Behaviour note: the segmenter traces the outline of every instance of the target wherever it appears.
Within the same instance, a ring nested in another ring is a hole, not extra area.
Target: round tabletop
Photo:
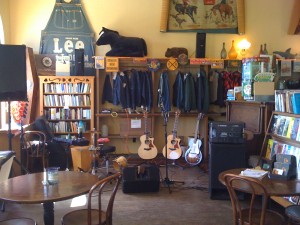
[[[54,185],[44,185],[42,184],[44,172],[39,173],[35,173],[23,175],[11,178],[0,183],[0,199],[7,201],[19,203],[25,203],[29,204],[38,203],[54,202],[68,199],[88,193],[91,187],[99,180],[98,177],[89,173],[76,172],[72,171],[59,171],[59,183]]]
[[[300,195],[300,180],[296,179],[287,180],[271,179],[267,176],[266,176],[260,180],[268,192],[270,196],[285,196]],[[232,169],[221,172],[218,177],[220,182],[225,185],[224,179],[224,175],[227,174],[233,174],[238,175],[246,168],[240,168],[236,169]]]

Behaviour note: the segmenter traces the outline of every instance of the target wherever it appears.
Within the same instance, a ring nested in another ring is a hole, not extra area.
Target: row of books
[[[284,112],[296,114],[300,114],[300,90],[290,90],[284,89],[286,90],[275,90],[275,111],[282,112]]]
[[[278,154],[282,154],[293,155],[296,157],[297,165],[298,169],[299,168],[300,152],[300,148],[287,144],[281,142],[273,139],[268,139],[266,154],[265,156],[267,159],[271,159],[274,155]]]
[[[51,130],[57,133],[76,133],[78,132],[79,122],[72,122],[61,121],[57,122],[49,122],[49,126],[51,127]],[[86,122],[82,122],[83,126],[83,131],[84,133],[87,129],[87,124]]]
[[[300,122],[300,118],[290,117],[291,116],[278,115],[274,115],[272,121],[273,126],[269,129],[272,129],[268,132],[293,140],[300,141],[300,125],[299,127]]]
[[[87,119],[91,119],[91,111],[90,109],[76,108],[71,109],[57,108],[46,108],[48,109],[44,109],[44,114],[48,120],[68,120]]]
[[[89,106],[91,105],[90,96],[88,95],[44,95],[44,106],[48,107],[55,106],[67,107],[70,106]]]
[[[91,85],[87,83],[44,83],[44,92],[47,93],[90,93],[91,89]]]

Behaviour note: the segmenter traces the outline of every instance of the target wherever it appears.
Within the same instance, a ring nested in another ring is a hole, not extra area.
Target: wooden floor
[[[178,160],[175,164],[171,162],[165,166],[165,159],[158,156],[156,160],[151,162],[159,166],[160,173],[159,174],[160,178],[159,191],[155,192],[127,193],[123,193],[123,188],[121,184],[116,196],[114,205],[113,224],[116,225],[208,225],[232,225],[232,215],[231,204],[229,200],[211,200],[208,187],[209,178],[208,173],[204,172],[200,166],[179,166],[178,164],[184,165],[184,161]],[[0,212],[0,220],[2,219],[23,216],[34,218],[39,225],[43,224],[43,208],[41,204],[30,204],[26,205],[7,203],[5,212]],[[60,225],[60,218],[66,213],[78,208],[86,208],[85,196],[81,196],[84,198],[78,201],[83,205],[72,208],[71,205],[75,200],[68,200],[55,203],[55,225]],[[134,155],[127,156],[128,162],[128,166],[134,166],[145,162]],[[99,176],[105,176],[106,172],[106,168],[102,168],[97,171]],[[110,163],[109,172],[116,172]]]

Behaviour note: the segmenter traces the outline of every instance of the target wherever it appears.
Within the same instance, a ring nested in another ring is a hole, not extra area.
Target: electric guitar
[[[177,137],[177,129],[180,112],[176,112],[175,115],[174,127],[171,135],[168,135],[167,140],[167,144],[163,149],[163,155],[169,159],[175,160],[179,158],[182,154],[182,151],[180,147],[180,138]]]
[[[186,151],[185,156],[185,161],[191,165],[196,165],[200,163],[202,159],[202,154],[200,148],[202,144],[202,141],[199,139],[197,139],[197,135],[199,128],[199,122],[203,117],[204,115],[201,113],[198,114],[196,129],[195,130],[194,138],[189,142],[189,149]]]
[[[144,135],[143,134],[140,138],[141,144],[139,148],[138,149],[138,154],[140,158],[145,159],[152,159],[156,157],[157,155],[157,149],[153,142],[154,140],[154,138],[150,137],[149,132],[147,129],[147,122],[148,114],[146,110],[144,113],[145,130]]]

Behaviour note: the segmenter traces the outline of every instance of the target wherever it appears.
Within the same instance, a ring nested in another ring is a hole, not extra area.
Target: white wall
[[[165,50],[169,47],[186,47],[189,51],[189,55],[193,58],[195,50],[196,33],[163,33],[159,32],[160,26],[161,10],[162,0],[81,0],[86,16],[90,23],[91,27],[95,33],[95,39],[103,26],[111,29],[118,30],[121,35],[142,37],[146,40],[148,47],[148,57],[164,57]],[[207,38],[206,57],[219,58],[222,45],[222,41],[226,43],[227,52],[231,45],[231,40],[235,40],[236,43],[240,40],[245,37],[253,44],[247,56],[257,55],[261,44],[267,43],[267,48],[270,53],[277,50],[284,51],[288,48],[292,47],[292,53],[297,53],[300,57],[300,35],[288,35],[291,14],[295,2],[300,0],[245,0],[245,8],[246,32],[243,36],[232,34],[207,34]],[[0,0],[0,7],[9,1],[10,8],[10,33],[6,36],[11,38],[6,43],[15,44],[23,44],[33,48],[34,52],[38,53],[39,49],[41,32],[45,27],[48,21],[54,6],[56,0]],[[98,46],[96,49],[96,55],[102,55]],[[4,12],[2,6],[0,12]],[[6,18],[4,22],[9,22]]]

